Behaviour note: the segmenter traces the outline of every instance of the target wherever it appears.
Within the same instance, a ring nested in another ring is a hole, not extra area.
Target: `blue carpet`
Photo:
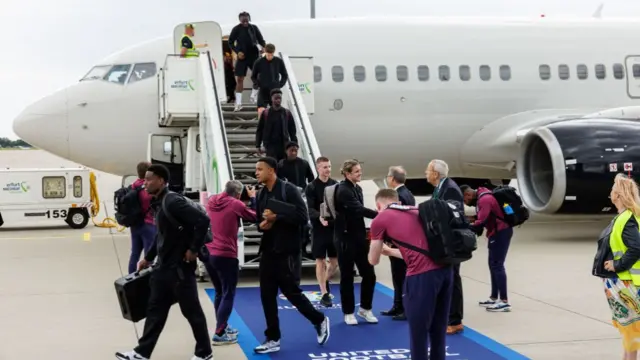
[[[394,321],[387,317],[377,315],[392,306],[393,291],[378,282],[374,299],[374,312],[379,320],[379,324],[374,325],[361,322],[358,326],[349,326],[344,323],[340,306],[339,285],[331,285],[334,307],[327,310],[319,304],[319,286],[302,286],[303,291],[316,307],[329,316],[331,323],[331,334],[328,343],[323,346],[317,345],[315,329],[281,294],[278,299],[280,324],[282,335],[280,352],[263,355],[254,354],[253,348],[259,345],[264,339],[265,322],[258,287],[243,287],[237,289],[233,312],[229,321],[230,325],[238,329],[240,334],[237,342],[249,360],[259,359],[298,360],[373,360],[410,359],[407,321]],[[465,333],[447,337],[447,360],[522,360],[528,358],[465,326]],[[214,289],[206,289],[207,293],[213,302],[215,293]],[[355,284],[356,301],[359,297],[359,284]]]

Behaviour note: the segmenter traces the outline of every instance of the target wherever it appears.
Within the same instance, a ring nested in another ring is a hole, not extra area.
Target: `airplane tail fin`
[[[604,3],[601,3],[596,10],[593,15],[594,18],[602,18],[602,12],[604,5]]]

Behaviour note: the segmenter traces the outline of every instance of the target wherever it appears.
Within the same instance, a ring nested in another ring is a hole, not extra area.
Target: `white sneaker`
[[[134,351],[133,351],[123,353],[117,352],[115,353],[115,357],[120,360],[150,360],[140,355]]]
[[[236,104],[234,110],[234,112],[238,112],[239,111],[243,109],[241,108],[243,108],[241,104]]]
[[[203,358],[197,356],[193,356],[191,360],[213,360],[213,354],[211,354]]]
[[[374,316],[371,310],[367,310],[360,308],[357,313],[357,315],[363,318],[368,323],[376,324],[378,323],[378,319]]]
[[[324,320],[320,325],[316,325],[315,327],[317,334],[317,341],[319,345],[323,345],[328,341],[330,334],[330,323],[329,318],[325,316]]]
[[[347,325],[357,325],[358,323],[358,322],[354,314],[345,314],[344,316],[344,320]]]
[[[500,301],[497,301],[495,304],[490,306],[486,307],[486,311],[493,312],[510,312],[511,310],[511,304]]]
[[[250,96],[250,100],[253,104],[257,103],[258,91],[257,89],[252,89],[252,92]]]
[[[267,340],[262,344],[254,348],[254,352],[258,353],[259,354],[265,354],[279,351],[280,349],[280,343],[279,339],[278,341]]]

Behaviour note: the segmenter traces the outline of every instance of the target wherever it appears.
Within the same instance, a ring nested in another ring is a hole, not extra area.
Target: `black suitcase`
[[[120,306],[122,315],[124,318],[133,322],[138,322],[146,317],[147,305],[150,294],[150,287],[149,282],[151,275],[155,267],[150,267],[139,272],[135,272],[116,280],[114,285]]]

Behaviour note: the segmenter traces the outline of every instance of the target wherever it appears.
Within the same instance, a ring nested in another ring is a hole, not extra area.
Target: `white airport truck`
[[[84,228],[90,220],[90,209],[92,205],[90,197],[91,190],[90,181],[90,170],[83,167],[77,168],[51,168],[47,169],[13,168],[0,169],[0,226],[6,223],[12,226],[29,226],[36,222],[42,224],[48,222],[54,224],[64,222],[74,229]]]

